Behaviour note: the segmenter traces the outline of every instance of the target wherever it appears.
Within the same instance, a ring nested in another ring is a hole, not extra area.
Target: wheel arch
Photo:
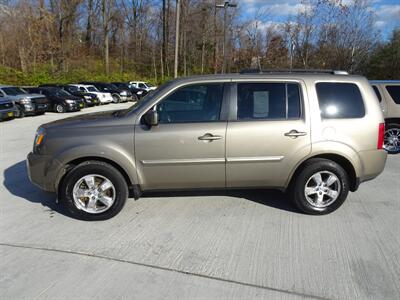
[[[290,189],[295,179],[299,173],[303,170],[304,166],[310,159],[314,159],[318,158],[327,159],[335,162],[341,166],[345,170],[349,177],[350,183],[350,191],[354,192],[358,189],[359,183],[359,179],[357,176],[356,170],[353,164],[349,159],[342,155],[334,153],[322,153],[311,156],[305,159],[296,167],[289,180],[287,187]]]

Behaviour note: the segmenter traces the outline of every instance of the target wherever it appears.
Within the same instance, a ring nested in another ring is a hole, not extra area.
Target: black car
[[[24,89],[32,93],[38,93],[46,96],[49,102],[49,111],[53,111],[59,113],[78,111],[84,108],[84,101],[79,97],[74,96],[60,88],[56,87],[38,87],[36,88],[26,88]]]
[[[113,100],[114,103],[126,102],[127,101],[132,101],[132,94],[130,90],[128,89],[121,89],[114,85],[109,83],[99,82],[80,82],[80,84],[91,85],[95,86],[99,91],[104,92],[111,93]]]
[[[112,84],[118,87],[118,88],[131,91],[132,95],[133,95],[132,100],[132,101],[136,102],[139,99],[143,97],[148,93],[146,90],[132,86],[131,87],[128,83],[122,82],[112,82]],[[135,96],[136,94],[136,98]]]
[[[45,84],[43,85],[39,85],[39,87],[57,87],[62,89],[70,94],[80,98],[84,101],[85,105],[85,107],[89,107],[101,104],[98,98],[95,94],[91,93],[84,92],[78,89],[78,87],[72,85],[62,84]]]

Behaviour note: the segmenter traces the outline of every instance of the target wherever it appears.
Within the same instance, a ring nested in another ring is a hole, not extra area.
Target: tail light
[[[378,136],[377,149],[383,149],[384,141],[385,127],[385,123],[380,123],[379,126]]]

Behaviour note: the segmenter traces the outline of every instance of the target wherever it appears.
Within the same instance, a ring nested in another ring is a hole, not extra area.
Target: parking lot
[[[55,195],[45,193],[31,184],[27,177],[25,159],[32,146],[35,131],[40,124],[78,114],[128,107],[130,103],[94,107],[75,113],[63,114],[47,113],[42,116],[24,118],[0,123],[0,286],[0,299],[89,298],[113,299],[118,298],[155,299],[198,298],[257,298],[400,299],[400,155],[389,156],[384,173],[375,180],[361,185],[359,191],[351,194],[342,207],[332,214],[318,217],[301,214],[291,205],[285,195],[276,191],[257,190],[161,193],[146,194],[138,200],[130,199],[120,214],[110,220],[101,222],[86,222],[72,219],[55,202]]]

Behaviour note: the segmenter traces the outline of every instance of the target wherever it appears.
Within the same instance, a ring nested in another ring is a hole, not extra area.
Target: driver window
[[[220,113],[223,95],[223,84],[206,84],[186,86],[177,90],[163,100],[157,105],[157,109],[159,117],[159,123],[179,123],[202,122],[212,122],[219,121],[220,117]]]

